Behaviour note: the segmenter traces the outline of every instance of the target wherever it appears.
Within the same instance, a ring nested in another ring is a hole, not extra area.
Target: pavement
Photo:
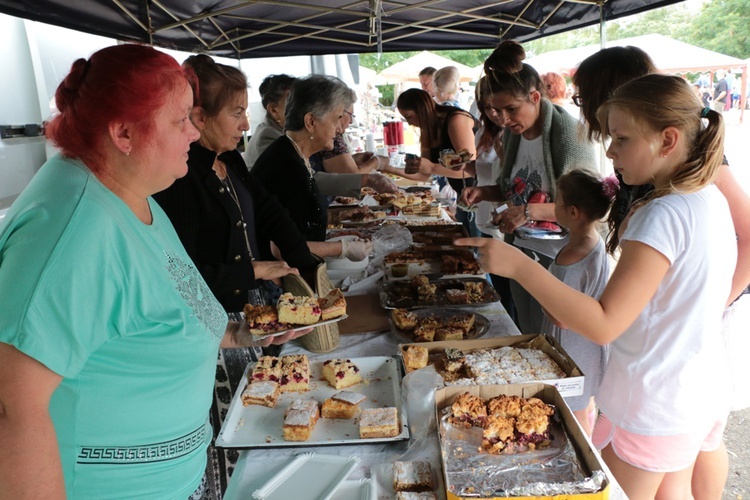
[[[745,500],[750,499],[750,408],[731,413],[728,422],[724,437],[729,456],[729,473],[723,496],[723,500]]]

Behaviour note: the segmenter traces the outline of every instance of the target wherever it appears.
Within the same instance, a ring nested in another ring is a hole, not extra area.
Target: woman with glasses
[[[465,188],[461,199],[469,206],[484,201],[505,203],[510,207],[492,219],[502,233],[520,249],[547,267],[567,240],[535,239],[522,239],[514,234],[517,228],[534,221],[555,221],[554,207],[556,182],[560,175],[569,169],[595,166],[593,149],[590,143],[579,138],[577,121],[563,109],[546,99],[544,84],[535,69],[524,63],[525,51],[517,42],[505,41],[493,52],[484,65],[484,76],[479,83],[479,93],[482,99],[489,95],[487,112],[496,113],[504,130],[502,140],[504,148],[500,166],[500,175],[495,185]],[[516,282],[511,282],[511,290],[517,313],[517,323],[523,334],[540,332],[543,315],[540,304]]]
[[[356,94],[350,88],[344,108],[341,123],[342,132],[335,136],[332,150],[324,149],[314,154],[310,159],[312,166],[317,172],[340,173],[367,173],[375,170],[379,170],[388,163],[388,158],[375,156],[372,152],[357,153],[351,154],[349,146],[345,137],[346,130],[353,122],[355,118],[353,111],[353,106],[356,101]]]

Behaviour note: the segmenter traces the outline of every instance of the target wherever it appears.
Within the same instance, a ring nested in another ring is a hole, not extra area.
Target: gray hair
[[[435,90],[452,96],[458,93],[459,87],[459,81],[460,77],[458,69],[454,66],[446,66],[436,71],[433,76]]]
[[[343,81],[336,77],[324,75],[310,75],[310,76],[296,80],[292,86],[287,102],[285,113],[286,123],[286,130],[297,131],[305,128],[304,118],[307,113],[311,113],[317,118],[321,118],[327,114],[336,106],[352,104],[356,99],[356,95]]]

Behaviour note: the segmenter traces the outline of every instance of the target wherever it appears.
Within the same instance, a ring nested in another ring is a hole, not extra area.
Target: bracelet
[[[524,213],[526,220],[526,222],[532,222],[530,214],[529,205],[527,204],[525,204]]]

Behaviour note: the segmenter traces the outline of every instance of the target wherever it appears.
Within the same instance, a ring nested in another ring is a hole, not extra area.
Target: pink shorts
[[[665,436],[649,436],[632,433],[616,426],[602,413],[598,419],[593,432],[592,442],[599,451],[611,443],[613,450],[617,457],[630,465],[646,471],[664,473],[680,471],[692,465],[700,451],[714,451],[720,446],[723,433],[727,421],[727,417],[718,420],[706,434],[684,434]]]

